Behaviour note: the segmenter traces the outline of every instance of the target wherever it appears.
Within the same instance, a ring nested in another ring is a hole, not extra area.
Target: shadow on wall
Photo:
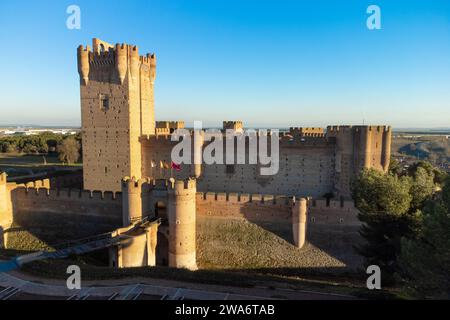
[[[336,223],[333,222],[325,223],[316,222],[314,215],[307,215],[306,242],[305,246],[309,243],[326,253],[328,255],[340,261],[350,269],[356,269],[361,265],[362,260],[353,247],[362,240],[359,234],[359,225],[348,225],[340,223],[336,217]],[[287,212],[284,208],[280,207],[279,212],[273,212],[273,208],[271,209],[266,207],[262,204],[252,202],[242,205],[241,212],[246,220],[275,235],[293,246],[294,244],[292,225],[292,217],[291,212]],[[293,272],[296,270],[303,274],[305,268],[298,269],[292,268]],[[297,250],[305,250],[305,247]]]
[[[167,236],[164,232],[163,230],[158,230],[157,236],[156,257],[156,265],[159,266],[168,266],[168,262],[169,258],[168,259],[169,244]]]
[[[61,243],[70,240],[74,240],[112,231],[122,226],[122,205],[119,199],[113,200],[111,194],[105,194],[104,199],[97,195],[90,197],[85,194],[86,192],[81,196],[80,190],[63,189],[59,190],[50,189],[48,194],[46,189],[41,189],[37,192],[34,188],[30,188],[27,192],[25,188],[17,188],[11,191],[12,209],[14,226],[22,228],[30,233],[38,239],[49,244]]]

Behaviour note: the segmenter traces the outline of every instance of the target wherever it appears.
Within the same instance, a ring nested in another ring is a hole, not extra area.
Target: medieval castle
[[[293,128],[279,137],[279,169],[277,174],[266,176],[260,174],[261,164],[183,164],[178,171],[171,167],[171,150],[177,142],[171,140],[171,132],[184,127],[184,122],[155,121],[153,90],[156,73],[156,57],[152,53],[141,57],[136,46],[121,44],[112,45],[98,39],[93,39],[92,49],[88,46],[78,46],[78,70],[80,77],[83,155],[83,190],[54,189],[48,181],[37,181],[22,185],[6,182],[6,176],[2,174],[0,182],[0,225],[4,231],[16,221],[25,224],[40,212],[52,216],[63,215],[82,220],[86,217],[94,217],[99,225],[109,222],[117,227],[116,235],[124,234],[133,240],[110,247],[110,265],[120,267],[166,264],[170,266],[196,269],[196,218],[217,216],[228,219],[246,219],[289,224],[292,231],[293,244],[300,249],[307,240],[306,225],[320,224],[333,228],[339,225],[358,226],[357,212],[350,197],[350,181],[363,168],[375,168],[386,172],[389,166],[391,143],[391,128],[387,126],[330,126],[326,128]],[[223,129],[243,130],[243,124],[239,121],[223,121]],[[201,140],[199,150],[206,148],[210,142]],[[2,241],[7,242],[6,231]]]

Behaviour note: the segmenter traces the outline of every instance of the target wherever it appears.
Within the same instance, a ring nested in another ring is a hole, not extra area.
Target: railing
[[[55,250],[59,250],[75,246],[106,239],[111,238],[112,240],[114,231],[110,232],[104,233],[79,239],[71,240],[53,245],[49,246]],[[146,217],[140,217],[131,219],[131,223],[135,226],[128,231],[130,231],[146,223],[156,223],[160,224],[163,222],[163,218],[144,216]]]

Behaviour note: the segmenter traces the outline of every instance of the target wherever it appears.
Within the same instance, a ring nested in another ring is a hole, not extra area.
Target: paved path
[[[303,299],[316,300],[341,300],[356,299],[351,296],[285,288],[277,288],[259,287],[247,288],[182,282],[169,280],[144,278],[138,278],[81,282],[83,287],[79,290],[70,290],[65,285],[65,281],[59,280],[52,280],[30,277],[16,271],[11,274],[7,273],[0,273],[0,299],[14,299],[14,297],[23,293],[34,296],[44,296],[50,299],[88,300],[93,299],[116,300],[136,300],[145,297],[153,297],[153,299],[172,300],[255,300],[286,299],[299,300]]]

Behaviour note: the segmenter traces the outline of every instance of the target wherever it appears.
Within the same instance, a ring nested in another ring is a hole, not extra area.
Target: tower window
[[[233,165],[226,165],[226,174],[234,174],[235,172],[235,166]]]
[[[99,99],[100,97],[100,107],[103,111],[107,111],[109,108],[109,97],[108,95],[100,94]]]

